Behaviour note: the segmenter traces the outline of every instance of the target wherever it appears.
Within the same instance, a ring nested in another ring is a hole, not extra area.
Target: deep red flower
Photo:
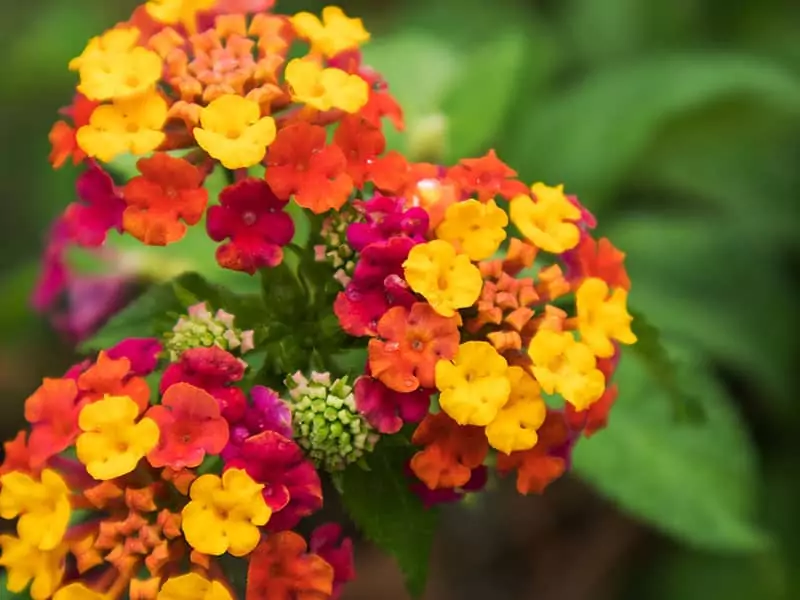
[[[229,430],[227,421],[222,417],[218,402],[206,391],[186,383],[177,383],[168,388],[163,395],[160,405],[152,406],[145,414],[159,425],[160,434],[158,445],[146,456],[153,467],[168,467],[175,470],[197,467],[201,464],[206,454],[213,455],[219,454],[228,442]]]
[[[334,311],[339,321],[341,328],[347,333],[354,336],[376,335],[377,331],[377,325],[382,316],[393,306],[401,306],[408,307],[417,301],[416,297],[402,278],[395,273],[386,277],[382,283],[372,283],[368,285],[351,281],[343,292],[340,292],[334,302]]]
[[[282,247],[290,242],[294,234],[294,223],[291,217],[283,211],[288,201],[277,198],[264,179],[248,178],[225,188],[220,195],[220,205],[208,209],[207,232],[214,241],[230,240],[219,247],[216,254],[217,260],[222,267],[254,274],[258,268],[277,266],[283,259]]]
[[[395,236],[388,240],[372,243],[361,251],[354,272],[352,281],[358,285],[370,287],[374,285],[381,285],[391,275],[396,275],[400,277],[404,276],[403,264],[415,242],[406,236]]]
[[[409,393],[403,393],[392,390],[379,380],[365,374],[357,379],[354,386],[355,403],[357,408],[374,428],[383,434],[392,434],[398,432],[405,423],[413,423],[421,421],[428,412],[430,404],[431,391],[421,388]]]
[[[319,526],[312,532],[309,545],[311,552],[315,553],[332,566],[334,571],[333,588],[331,599],[338,600],[345,584],[354,579],[356,574],[353,556],[353,545],[351,539],[344,537],[341,526],[335,523],[330,523]]]
[[[52,379],[46,378],[38,389],[24,403],[24,417],[32,426],[28,444],[31,466],[41,467],[48,459],[64,450],[74,442],[79,432],[78,425],[78,416],[83,405],[76,402],[78,397],[78,387],[73,379]]]
[[[447,176],[451,179],[466,193],[476,195],[478,200],[485,202],[499,195],[509,200],[515,196],[522,194],[529,195],[530,191],[526,185],[516,179],[517,173],[498,158],[494,150],[490,150],[484,157],[472,159],[462,159],[459,164],[449,169]]]
[[[98,166],[94,161],[90,161],[88,168],[78,178],[76,184],[76,192],[80,201],[69,204],[64,212],[64,220],[67,225],[71,240],[82,246],[95,247],[102,245],[105,241],[109,230],[114,229],[122,231],[122,216],[126,206],[110,175]]]
[[[406,208],[404,200],[400,198],[375,195],[369,200],[359,204],[359,209],[363,214],[365,220],[351,223],[347,229],[347,241],[356,252],[360,252],[373,243],[386,241],[395,236],[405,236],[417,243],[423,243],[429,227],[429,220],[428,213],[421,207]]]

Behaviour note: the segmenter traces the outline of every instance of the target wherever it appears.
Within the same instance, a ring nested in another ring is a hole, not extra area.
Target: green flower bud
[[[192,348],[217,346],[227,351],[233,351],[238,350],[240,354],[244,354],[254,348],[253,331],[245,331],[235,328],[233,315],[220,309],[214,315],[209,311],[205,303],[202,303],[189,307],[187,315],[181,316],[171,332],[166,335],[165,345],[171,361],[177,361],[184,351]]]
[[[352,276],[355,266],[354,258],[355,252],[346,242],[346,233],[348,225],[358,220],[360,214],[351,207],[347,206],[334,213],[324,221],[321,229],[322,243],[314,247],[316,262],[328,262],[335,270],[334,277],[344,288]]]

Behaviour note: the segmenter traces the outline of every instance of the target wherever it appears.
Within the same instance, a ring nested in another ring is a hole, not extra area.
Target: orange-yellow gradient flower
[[[77,438],[76,447],[78,460],[85,465],[90,475],[99,480],[110,480],[133,471],[141,459],[157,445],[159,437],[158,425],[151,419],[143,418],[137,423],[139,407],[134,400],[126,396],[109,396],[99,401],[85,406],[81,411],[79,418],[79,426],[83,433]]]
[[[256,483],[244,470],[233,468],[225,471],[221,477],[207,473],[194,481],[190,489],[190,501],[182,510],[182,527],[187,541],[196,551],[217,557],[227,552],[234,556],[245,556],[257,546],[261,536],[259,528],[268,522],[271,512],[262,495],[263,485]]]
[[[525,237],[537,247],[549,253],[561,253],[577,246],[580,236],[579,227],[573,222],[579,220],[581,216],[580,209],[569,201],[563,191],[563,185],[552,187],[536,182],[531,188],[534,199],[526,195],[520,195],[513,198],[510,203],[510,214],[511,220]]]
[[[5,567],[7,575],[6,584],[7,590],[14,594],[21,594],[30,583],[29,593],[33,600],[45,600],[51,597],[60,584],[65,572],[65,559],[68,549],[67,544],[62,544],[51,550],[41,550],[28,540],[8,535],[0,535],[0,548],[2,552],[0,559],[0,566]]]
[[[156,600],[232,600],[232,595],[228,588],[219,581],[209,579],[197,573],[188,573],[183,575],[172,577],[165,581],[158,593]]]
[[[287,65],[284,76],[291,87],[293,99],[321,111],[327,111],[333,109],[339,109],[349,113],[356,113],[367,103],[369,96],[369,89],[367,83],[360,76],[350,74],[338,68],[324,68],[314,60],[306,59],[294,59]]]
[[[480,294],[483,282],[479,268],[471,263],[467,255],[457,253],[454,247],[448,242],[440,239],[414,246],[403,264],[405,279],[413,290],[425,297],[436,312],[446,317],[454,315],[457,310],[471,306],[476,302]]]
[[[261,117],[261,108],[257,102],[235,95],[228,94],[218,97],[200,112],[200,126],[193,129],[195,140],[210,156],[218,160],[228,169],[242,169],[256,165],[265,157],[267,147],[276,137],[276,127],[274,119],[268,116]]]
[[[438,238],[450,242],[457,250],[466,254],[473,262],[487,259],[495,253],[506,236],[505,228],[508,224],[508,216],[493,200],[483,203],[476,200],[469,200],[452,204],[446,210],[444,221],[435,230]]]
[[[292,25],[300,38],[309,41],[313,52],[318,52],[329,58],[345,51],[355,49],[370,39],[370,34],[365,30],[362,20],[358,18],[348,18],[341,8],[334,6],[327,6],[322,11],[322,20],[310,12],[300,12],[291,18]]]
[[[540,387],[529,373],[520,366],[510,366],[507,373],[511,386],[511,390],[508,401],[500,410],[495,418],[486,428],[487,439],[492,447],[506,454],[516,451],[528,450],[536,445],[538,438],[537,429],[542,426],[546,416],[546,406],[540,394]]]
[[[587,345],[577,341],[571,331],[558,332],[542,328],[532,339],[528,352],[533,362],[533,373],[543,390],[549,394],[558,393],[578,410],[584,410],[600,398],[605,390],[605,378],[602,372],[596,368],[596,357]]]
[[[436,386],[441,392],[439,400],[442,410],[461,425],[486,426],[496,418],[500,409],[505,405],[509,398],[511,387],[508,375],[508,363],[489,342],[473,341],[461,344],[453,362],[442,360],[436,364]]]
[[[65,481],[55,470],[44,469],[39,481],[27,474],[17,471],[5,474],[0,479],[0,517],[7,519],[19,518],[17,525],[18,535],[40,550],[52,550],[62,542],[71,514],[71,507],[69,497],[70,491]]]
[[[615,351],[612,339],[624,344],[634,344],[638,339],[631,329],[632,318],[627,309],[627,301],[628,291],[617,287],[609,297],[609,286],[604,280],[597,278],[587,278],[576,291],[576,303],[581,340],[599,357],[606,358],[611,357]]]

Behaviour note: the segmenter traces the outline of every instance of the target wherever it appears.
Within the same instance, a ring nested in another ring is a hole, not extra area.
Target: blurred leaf
[[[3,333],[6,342],[18,339],[22,333],[29,333],[32,323],[39,319],[31,307],[31,294],[38,277],[40,267],[37,261],[29,261],[3,274],[0,280],[0,288],[4,292],[0,298],[0,329]]]
[[[739,418],[723,391],[698,360],[689,362],[694,356],[685,353],[681,382],[701,397],[707,418],[702,425],[677,421],[671,417],[669,399],[661,387],[650,377],[641,361],[629,353],[622,358],[616,377],[620,390],[609,428],[576,446],[574,460],[576,472],[628,512],[649,522],[663,531],[695,547],[721,551],[752,551],[765,549],[769,540],[752,521],[755,495],[759,488],[753,446]]]
[[[564,182],[568,190],[588,199],[593,210],[599,211],[625,176],[629,174],[639,155],[647,149],[668,119],[732,98],[743,96],[759,103],[767,110],[800,111],[800,80],[790,72],[775,64],[750,56],[705,53],[661,56],[648,55],[635,61],[597,71],[568,91],[558,91],[548,98],[515,130],[505,146],[500,148],[502,155],[519,170],[524,179],[536,179],[554,184]]]

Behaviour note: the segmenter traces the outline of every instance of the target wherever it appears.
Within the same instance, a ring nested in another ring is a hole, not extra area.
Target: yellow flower
[[[108,600],[106,595],[96,591],[79,582],[74,582],[63,587],[58,590],[53,597],[53,600]]]
[[[104,162],[109,162],[119,155],[128,152],[135,155],[143,155],[155,150],[166,139],[162,129],[167,117],[167,103],[157,92],[153,91],[141,96],[124,100],[116,100],[113,104],[99,106],[92,113],[88,124],[80,128],[76,135],[77,144],[88,156],[96,158]]]
[[[481,274],[478,268],[470,262],[469,257],[463,254],[457,254],[455,248],[448,242],[441,240],[436,240],[414,246],[403,264],[405,279],[414,291],[424,296],[436,312],[446,317],[453,316],[458,309],[472,306],[480,295],[483,283]]]
[[[108,480],[130,473],[144,456],[157,445],[159,437],[159,427],[151,418],[143,418],[136,424],[139,408],[134,400],[126,396],[107,396],[101,400],[84,406],[79,415],[79,427],[84,433],[80,434],[76,443],[77,459],[85,465],[89,474],[97,480]]]
[[[256,102],[236,95],[221,95],[203,108],[200,114],[200,127],[194,128],[193,133],[198,145],[212,157],[218,160],[228,169],[242,169],[256,165],[265,157],[267,147],[276,137],[276,127],[274,119],[269,116],[261,117],[260,105]]]
[[[549,394],[558,393],[579,411],[585,410],[602,396],[605,388],[605,378],[602,372],[596,368],[596,358],[587,345],[576,340],[572,333],[540,329],[531,341],[528,352],[534,364],[532,371],[544,391]]]
[[[62,544],[50,550],[40,550],[28,540],[8,535],[0,535],[0,547],[2,551],[0,558],[0,566],[5,567],[7,574],[6,586],[8,591],[15,594],[22,593],[31,581],[30,596],[35,600],[45,600],[51,597],[60,584],[65,570],[65,559],[68,549],[68,544]]]
[[[197,552],[217,556],[227,553],[239,557],[250,553],[257,545],[260,539],[259,527],[265,525],[271,516],[271,511],[262,496],[263,485],[256,483],[244,470],[233,468],[225,471],[221,477],[211,474],[203,475],[193,482],[190,492],[191,501],[182,510],[182,527],[187,541]]]
[[[435,231],[438,238],[449,242],[459,251],[466,253],[472,261],[479,261],[489,258],[495,253],[506,236],[505,228],[508,224],[508,215],[491,200],[485,204],[473,199],[452,204],[448,207],[443,221]]]
[[[334,6],[327,6],[322,11],[322,20],[312,13],[306,12],[300,12],[290,19],[298,37],[310,41],[313,51],[319,52],[330,58],[344,51],[358,48],[362,44],[370,39],[370,34],[365,30],[361,18],[348,18],[341,8]]]
[[[107,54],[120,53],[124,53],[132,49],[137,43],[140,37],[140,30],[134,27],[117,27],[107,31],[101,36],[93,37],[88,43],[81,55],[71,60],[69,64],[69,69],[73,71],[79,70],[83,64],[97,58]]]
[[[609,298],[609,286],[604,280],[597,278],[587,278],[576,291],[576,303],[579,328],[582,341],[599,357],[611,357],[614,353],[613,340],[626,344],[633,344],[638,340],[631,328],[632,317],[627,310],[627,291],[621,288],[615,289]]]
[[[293,99],[321,111],[339,109],[349,113],[356,113],[367,103],[369,96],[368,84],[360,77],[336,68],[324,68],[314,60],[294,59],[287,65],[284,76],[291,87]]]
[[[52,550],[62,542],[71,514],[70,491],[65,481],[55,470],[45,469],[41,474],[39,482],[26,473],[16,471],[8,473],[0,477],[0,518],[11,519],[18,517],[17,530],[20,537],[40,550]]]
[[[180,23],[192,34],[196,32],[197,22],[196,18],[198,12],[208,10],[213,7],[217,0],[149,0],[145,5],[146,12],[155,20],[161,23],[172,25]]]
[[[211,581],[196,573],[190,573],[169,578],[162,586],[155,600],[232,600],[232,596],[229,590],[219,581]]]
[[[507,455],[515,451],[523,451],[533,448],[538,440],[537,430],[542,426],[546,416],[546,406],[540,394],[540,388],[532,376],[523,368],[516,366],[511,366],[508,370],[508,377],[511,387],[510,395],[507,403],[500,410],[495,418],[486,428],[486,435],[491,446]]]
[[[569,221],[577,221],[581,218],[580,210],[568,200],[563,191],[563,184],[553,188],[537,182],[531,189],[536,201],[525,195],[517,196],[510,201],[510,214],[511,220],[525,237],[542,250],[557,254],[573,248],[578,244],[580,235],[578,226]]]
[[[435,385],[441,392],[439,400],[442,410],[461,425],[486,426],[495,419],[499,411],[508,401],[511,389],[507,361],[488,342],[475,341],[463,343],[459,347],[454,362],[443,360],[437,361],[435,369]]]
[[[161,77],[163,67],[162,60],[158,54],[145,48],[136,46],[126,51],[99,51],[81,60],[79,70],[80,82],[76,89],[88,98],[98,101],[129,98],[150,91]]]

